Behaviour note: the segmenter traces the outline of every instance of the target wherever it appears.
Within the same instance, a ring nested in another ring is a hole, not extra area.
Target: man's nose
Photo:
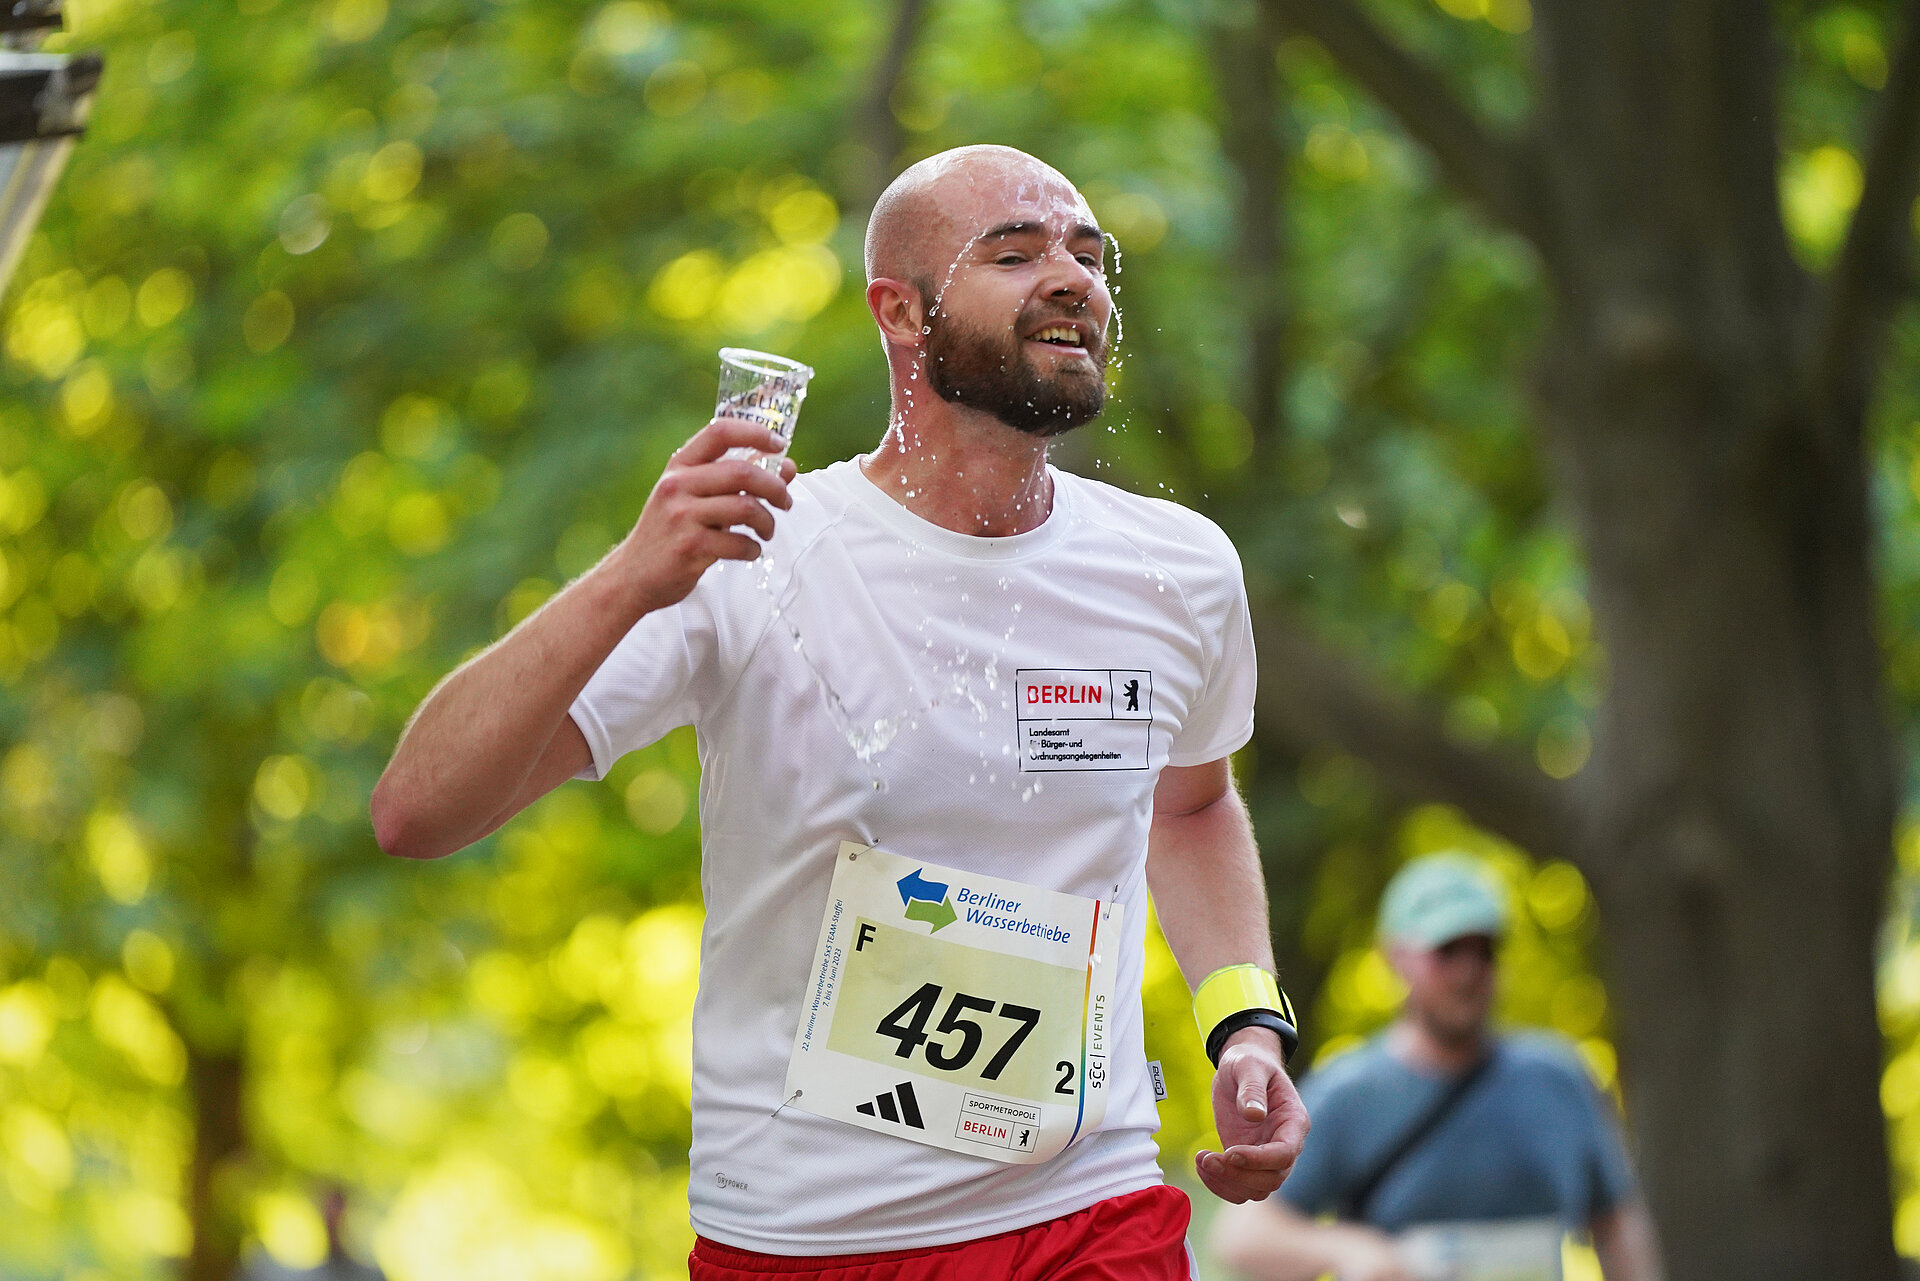
[[[1077,256],[1060,246],[1049,250],[1046,259],[1047,270],[1041,292],[1047,297],[1060,300],[1084,301],[1094,293],[1101,279],[1096,271],[1080,261]]]

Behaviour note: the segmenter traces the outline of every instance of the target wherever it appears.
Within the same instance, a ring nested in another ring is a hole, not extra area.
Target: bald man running
[[[1198,992],[1195,1011],[1217,1066],[1212,1103],[1225,1151],[1200,1154],[1196,1172],[1214,1193],[1236,1203],[1272,1192],[1297,1156],[1308,1124],[1282,1063],[1292,1013],[1274,987],[1259,861],[1227,759],[1250,736],[1255,667],[1244,589],[1234,548],[1205,518],[1050,468],[1048,442],[1100,414],[1111,311],[1101,231],[1068,180],[1020,151],[976,146],[929,158],[900,177],[876,205],[867,240],[868,299],[891,371],[892,421],[873,453],[795,479],[723,457],[734,446],[775,447],[762,428],[714,420],[675,454],[623,542],[501,642],[455,672],[423,703],[372,798],[381,846],[402,857],[437,858],[479,839],[568,778],[601,778],[618,757],[690,722],[699,729],[706,922],[694,1029],[692,1201],[695,1281],[816,1277],[853,1281],[1189,1277],[1186,1197],[1162,1184],[1152,1136],[1159,1123],[1142,1047],[1141,984],[1149,886],[1168,940]]]

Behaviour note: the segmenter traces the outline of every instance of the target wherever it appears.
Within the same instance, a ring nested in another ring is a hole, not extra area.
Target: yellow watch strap
[[[1224,967],[1208,975],[1196,989],[1193,999],[1194,1016],[1203,1042],[1223,1019],[1246,1010],[1263,1009],[1276,1011],[1291,1024],[1298,1025],[1290,1003],[1278,986],[1275,976],[1258,966],[1249,963]]]

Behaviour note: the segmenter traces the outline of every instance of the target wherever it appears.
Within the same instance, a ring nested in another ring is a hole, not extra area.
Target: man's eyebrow
[[[1043,222],[1036,220],[1025,220],[1005,223],[983,232],[978,238],[978,243],[1018,236],[1045,233],[1047,229]],[[1090,223],[1077,223],[1068,232],[1068,239],[1089,239],[1104,240],[1104,234],[1099,227]]]
[[[1044,223],[1035,220],[1007,222],[982,233],[978,238],[979,242],[1037,233],[1044,233],[1046,229]]]

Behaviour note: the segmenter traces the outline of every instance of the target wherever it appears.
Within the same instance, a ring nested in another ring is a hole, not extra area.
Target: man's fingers
[[[730,448],[745,447],[776,454],[782,448],[779,439],[766,427],[740,419],[716,418],[698,431],[673,455],[673,461],[684,466],[696,466],[717,460]]]
[[[1283,1173],[1290,1168],[1297,1157],[1298,1148],[1279,1142],[1271,1142],[1257,1145],[1237,1145],[1228,1147],[1222,1155],[1223,1160],[1235,1169],[1248,1172]]]
[[[714,530],[703,541],[703,550],[717,559],[751,561],[759,557],[762,550],[760,542],[749,535],[719,530]]]
[[[714,529],[725,530],[740,526],[749,527],[764,540],[773,538],[774,518],[760,499],[744,494],[724,494],[719,496],[698,500],[692,507],[693,516],[702,524]]]
[[[1242,1059],[1237,1066],[1236,1100],[1242,1117],[1249,1122],[1257,1122],[1266,1118],[1271,1073],[1257,1060]]]
[[[699,496],[740,493],[748,493],[784,509],[790,507],[792,502],[786,482],[755,462],[743,459],[723,459],[685,468],[680,474],[680,484],[685,492]]]
[[[1303,1147],[1311,1128],[1311,1119],[1303,1107],[1295,1099],[1294,1106],[1281,1108],[1271,1142],[1275,1145],[1282,1146],[1297,1154]]]
[[[1204,1185],[1217,1197],[1234,1204],[1262,1198],[1278,1187],[1279,1179],[1269,1175],[1247,1173],[1233,1166],[1219,1153],[1203,1152],[1196,1156],[1195,1168]]]

